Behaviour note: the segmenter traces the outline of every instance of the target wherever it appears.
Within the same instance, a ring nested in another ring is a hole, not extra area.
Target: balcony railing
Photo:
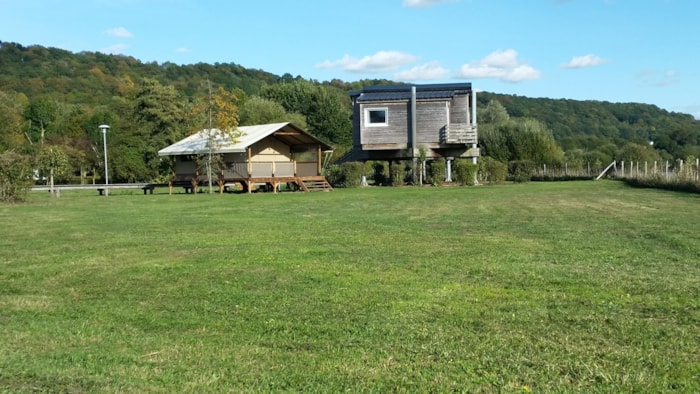
[[[440,142],[444,144],[477,144],[477,125],[459,123],[457,124],[449,124],[440,129]]]

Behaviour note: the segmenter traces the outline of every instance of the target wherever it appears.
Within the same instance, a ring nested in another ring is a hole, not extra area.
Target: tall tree
[[[51,129],[58,117],[58,106],[55,100],[47,96],[43,96],[32,100],[25,110],[24,116],[29,122],[28,137],[31,143],[42,143],[46,136],[47,132],[51,131]]]
[[[249,125],[264,124],[282,122],[291,122],[303,129],[307,128],[306,120],[304,116],[298,113],[288,113],[282,105],[272,100],[254,96],[246,100],[240,107],[240,125]]]
[[[56,196],[54,188],[54,181],[55,177],[63,175],[69,172],[71,169],[68,156],[60,145],[42,145],[37,156],[37,164],[39,169],[48,175],[51,196]]]
[[[134,110],[135,130],[124,130],[123,139],[125,146],[125,157],[142,157],[144,173],[140,173],[141,164],[130,168],[135,179],[146,180],[156,179],[166,173],[167,165],[163,163],[157,153],[161,149],[181,139],[186,135],[187,121],[186,100],[180,96],[173,86],[163,86],[155,79],[145,79],[136,95]],[[134,151],[135,155],[126,151]]]
[[[290,83],[284,83],[268,86],[262,90],[262,96],[277,102],[283,106],[287,112],[295,112],[304,115],[310,132],[319,138],[338,145],[350,145],[352,141],[352,125],[350,119],[350,108],[342,103],[339,97],[329,92],[328,88],[302,80],[296,80]]]
[[[239,121],[238,104],[238,99],[235,93],[228,91],[222,87],[219,87],[216,93],[210,97],[209,116],[209,126],[206,130],[207,146],[206,168],[209,190],[209,194],[213,193],[212,175],[214,158],[214,153],[218,145],[226,141],[235,141],[242,135],[238,129]],[[224,190],[222,182],[223,178],[222,173],[225,168],[225,164],[222,157],[217,157],[217,161],[219,169],[219,182],[220,192]]]
[[[0,151],[11,149],[21,146],[25,141],[22,131],[22,108],[13,95],[0,91]]]

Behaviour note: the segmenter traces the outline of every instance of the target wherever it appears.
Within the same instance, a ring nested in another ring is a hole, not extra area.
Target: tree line
[[[168,165],[157,154],[158,150],[196,131],[207,127],[207,113],[213,96],[227,98],[236,109],[240,125],[291,121],[342,151],[352,146],[351,105],[348,92],[370,85],[394,84],[388,80],[332,81],[319,82],[288,74],[280,76],[230,63],[178,65],[171,63],[145,63],[131,57],[90,52],[74,53],[60,49],[0,42],[0,153],[27,156],[35,176],[44,179],[49,166],[60,182],[94,182],[103,174],[100,124],[110,124],[109,139],[110,178],[117,182],[157,182],[165,180],[169,174]],[[554,163],[591,161],[604,163],[623,156],[633,161],[644,155],[668,160],[700,156],[700,122],[688,115],[668,112],[652,105],[527,98],[484,92],[479,95],[480,144],[485,155],[506,163],[516,160]]]

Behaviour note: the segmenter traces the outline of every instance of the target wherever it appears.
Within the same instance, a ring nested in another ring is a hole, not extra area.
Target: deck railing
[[[454,123],[443,126],[440,131],[440,142],[444,144],[477,144],[477,125],[460,123],[454,124]]]

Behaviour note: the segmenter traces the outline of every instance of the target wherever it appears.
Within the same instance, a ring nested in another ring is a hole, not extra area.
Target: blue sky
[[[145,62],[202,63],[235,63],[244,67],[324,81],[337,78],[346,81],[380,78],[419,83],[470,82],[479,90],[523,96],[646,103],[700,117],[700,2],[691,0],[275,0],[0,0],[0,41],[56,47],[74,52],[89,51],[129,55]]]

